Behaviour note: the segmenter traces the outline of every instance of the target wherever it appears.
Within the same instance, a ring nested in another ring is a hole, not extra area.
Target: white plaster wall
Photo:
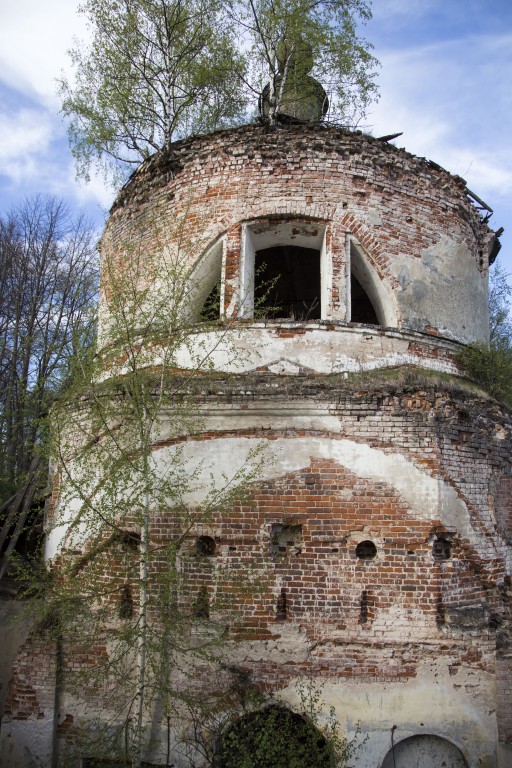
[[[442,335],[468,343],[475,340],[486,341],[489,337],[488,315],[486,311],[488,296],[488,279],[487,272],[479,270],[476,259],[469,254],[467,245],[452,239],[449,234],[440,233],[438,242],[422,252],[418,260],[404,254],[396,258],[392,265],[392,273],[399,280],[401,287],[397,294],[401,315],[406,319],[407,327],[421,331],[428,325],[436,327]]]
[[[23,721],[18,721],[13,722],[6,720],[2,723],[2,728],[0,740],[0,768],[49,768],[52,764],[52,759],[54,724],[52,713],[45,713],[45,718],[40,720],[33,718]]]
[[[341,681],[328,681],[321,690],[324,713],[333,705],[344,733],[352,739],[359,724],[362,736],[369,735],[352,762],[359,768],[379,768],[391,747],[391,729],[395,726],[394,736],[395,742],[416,734],[426,733],[434,734],[453,742],[460,749],[470,768],[495,768],[497,735],[494,707],[494,682],[492,674],[463,667],[453,678],[449,671],[450,657],[444,657],[433,663],[419,664],[415,678],[399,682]],[[296,708],[300,706],[295,681],[281,693],[282,698]]]
[[[242,373],[264,369],[274,373],[293,375],[303,371],[322,374],[336,374],[366,371],[382,368],[412,365],[431,370],[457,375],[458,370],[451,357],[462,349],[459,345],[448,340],[421,333],[404,333],[391,329],[381,330],[365,326],[333,326],[316,324],[255,322],[248,326],[236,325],[222,329],[192,334],[179,349],[170,349],[152,345],[138,351],[139,366],[168,365],[171,358],[174,365],[184,369],[199,370],[203,368],[232,373]],[[104,379],[125,373],[123,366],[114,366],[103,375]]]
[[[332,459],[353,473],[367,479],[388,484],[403,498],[414,516],[424,520],[439,519],[447,526],[454,527],[479,550],[479,538],[472,526],[467,507],[450,485],[440,478],[434,477],[401,454],[390,453],[345,439],[309,436],[304,438],[284,438],[268,441],[256,438],[220,438],[206,441],[188,442],[177,447],[165,446],[154,453],[155,470],[163,476],[179,454],[179,461],[193,479],[184,496],[185,503],[199,505],[214,488],[222,489],[227,481],[235,482],[256,467],[258,481],[276,478],[308,467],[312,458]],[[63,542],[67,528],[81,507],[80,498],[70,499],[66,510],[61,510],[60,526],[49,531],[46,544],[46,558],[55,556]],[[339,432],[339,421],[327,416],[330,425]],[[261,449],[265,450],[265,459],[261,462]]]

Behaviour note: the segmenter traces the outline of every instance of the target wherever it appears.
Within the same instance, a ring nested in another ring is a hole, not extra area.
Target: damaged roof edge
[[[175,154],[195,143],[207,141],[222,134],[231,135],[238,133],[268,134],[272,132],[277,136],[290,131],[297,131],[298,125],[282,126],[272,129],[260,123],[249,123],[232,128],[222,128],[207,134],[200,134],[180,139],[143,160],[139,166],[132,172],[119,191],[110,209],[110,214],[123,205],[131,187],[145,174],[152,175],[167,164],[173,166],[173,155],[177,163],[176,168],[168,167],[172,175],[180,171],[180,165]],[[399,155],[404,155],[426,164],[429,168],[447,175],[469,197],[477,211],[486,210],[489,216],[480,219],[486,225],[493,212],[492,208],[475,193],[468,189],[466,180],[456,174],[452,173],[434,161],[409,152],[403,147],[387,143],[402,135],[402,132],[376,137],[359,130],[350,130],[340,127],[335,127],[321,123],[314,126],[315,132],[321,132],[361,138],[387,147]],[[494,260],[500,249],[501,245],[497,240],[497,234],[493,248]],[[312,125],[300,126],[301,131],[311,132]]]

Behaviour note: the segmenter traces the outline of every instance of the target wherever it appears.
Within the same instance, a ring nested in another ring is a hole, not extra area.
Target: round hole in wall
[[[213,538],[209,536],[204,535],[198,537],[195,544],[196,548],[196,552],[199,556],[206,557],[211,557],[215,555],[216,547],[215,542]]]
[[[365,560],[371,560],[375,558],[377,553],[377,549],[374,543],[370,540],[365,540],[356,545],[355,553],[358,559]]]

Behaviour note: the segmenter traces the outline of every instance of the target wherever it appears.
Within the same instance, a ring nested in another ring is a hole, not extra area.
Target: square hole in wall
[[[273,557],[279,557],[299,555],[302,549],[302,525],[298,524],[275,523],[271,525],[270,538],[270,552]]]

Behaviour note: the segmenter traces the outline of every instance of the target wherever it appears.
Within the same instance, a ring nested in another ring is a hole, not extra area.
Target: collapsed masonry
[[[177,441],[170,413],[164,414],[155,454],[162,465],[173,463],[179,441],[181,462],[220,476],[264,442],[272,457],[251,486],[250,500],[215,512],[183,538],[181,560],[191,610],[199,620],[216,620],[218,581],[228,573],[265,573],[265,586],[236,593],[237,632],[231,643],[231,662],[259,690],[298,712],[296,681],[305,677],[321,684],[325,708],[332,706],[348,737],[359,726],[367,738],[353,760],[363,768],[446,765],[456,768],[506,768],[512,755],[512,652],[510,633],[512,511],[511,418],[507,411],[460,379],[455,357],[463,344],[488,339],[487,294],[489,260],[497,254],[496,239],[469,197],[464,180],[381,140],[332,128],[294,125],[273,130],[253,125],[183,141],[145,162],[122,191],[112,209],[101,246],[102,257],[122,272],[142,257],[147,302],[158,301],[165,255],[181,251],[191,279],[185,314],[198,328],[175,359],[178,377],[193,369],[187,387],[201,417],[200,430]],[[76,742],[76,726],[98,700],[80,701],[65,692],[65,676],[55,668],[62,651],[34,634],[19,651],[3,720],[1,766],[22,766],[26,747],[53,767]],[[116,542],[104,577],[125,585],[139,551]],[[156,545],[176,535],[172,508],[153,512],[149,536]],[[104,276],[99,337],[106,348],[112,341],[108,279]],[[165,340],[153,338],[147,327],[139,342],[146,350],[146,365],[157,371]],[[185,757],[165,755],[166,736],[146,757],[155,765],[186,766]],[[57,559],[67,539],[63,530],[49,537],[47,557]],[[205,307],[222,320],[221,325],[201,325]],[[214,375],[196,369],[204,348]],[[153,713],[153,726],[165,733],[166,723]],[[104,376],[123,376],[122,361]],[[129,614],[131,596],[125,589],[122,610]],[[217,765],[232,768],[222,749]]]

